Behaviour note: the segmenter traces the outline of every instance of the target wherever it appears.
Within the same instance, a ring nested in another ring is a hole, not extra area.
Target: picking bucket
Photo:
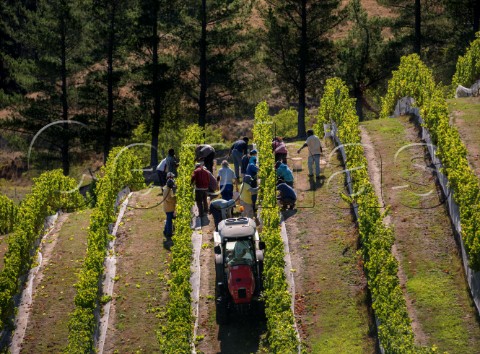
[[[292,163],[292,169],[296,171],[302,170],[302,158],[300,157],[293,157],[292,159],[291,157]]]

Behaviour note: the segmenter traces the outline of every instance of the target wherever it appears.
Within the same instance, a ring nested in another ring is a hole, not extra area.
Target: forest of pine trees
[[[305,136],[308,110],[318,106],[324,81],[335,74],[345,80],[357,102],[357,111],[362,120],[378,117],[379,101],[393,67],[397,66],[402,55],[415,52],[433,68],[439,82],[448,85],[458,57],[479,30],[480,0],[379,0],[375,9],[367,8],[361,0],[351,0],[347,3],[335,0],[5,0],[0,3],[0,111],[0,141],[14,149],[25,150],[34,135],[49,123],[58,122],[43,133],[38,143],[48,151],[49,157],[55,156],[66,175],[70,172],[72,155],[90,152],[106,157],[113,146],[131,141],[140,130],[152,146],[149,156],[151,166],[156,165],[166,149],[161,138],[168,131],[177,131],[188,122],[197,122],[202,126],[214,124],[226,118],[239,119],[251,117],[256,103],[266,97],[277,110],[291,106],[298,110],[298,136]],[[82,150],[75,149],[81,143]]]

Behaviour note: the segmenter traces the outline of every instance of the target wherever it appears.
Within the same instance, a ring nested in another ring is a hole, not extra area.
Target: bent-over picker
[[[263,317],[264,305],[260,295],[263,288],[262,278],[263,266],[263,252],[265,245],[260,239],[257,231],[255,221],[249,218],[230,218],[220,222],[218,226],[218,232],[214,232],[214,242],[216,281],[215,295],[216,299],[216,314],[217,324],[228,324],[229,316],[232,312],[243,313],[254,311]]]

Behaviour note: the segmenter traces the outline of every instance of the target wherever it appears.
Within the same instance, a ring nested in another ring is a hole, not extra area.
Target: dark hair
[[[174,153],[174,149],[169,149],[168,152],[169,157],[170,156],[174,156],[175,152]]]
[[[249,138],[247,137],[243,137],[242,141],[243,140],[246,142],[250,141],[249,140]]]
[[[308,137],[309,136],[314,135],[314,131],[311,129],[310,128],[307,132]]]

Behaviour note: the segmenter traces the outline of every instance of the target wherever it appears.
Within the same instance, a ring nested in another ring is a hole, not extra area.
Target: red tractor
[[[263,288],[262,279],[264,242],[260,241],[254,220],[247,218],[232,218],[221,221],[218,227],[218,232],[214,232],[214,243],[216,278],[216,316],[218,324],[226,324],[230,313],[234,311],[241,313],[252,311],[263,311],[263,302],[260,295]]]

